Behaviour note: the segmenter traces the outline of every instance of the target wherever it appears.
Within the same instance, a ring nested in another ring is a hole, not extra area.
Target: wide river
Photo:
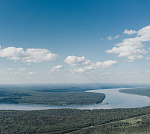
[[[103,93],[106,95],[106,96],[103,102],[99,104],[85,105],[80,105],[62,106],[58,106],[40,105],[35,105],[17,104],[0,104],[0,110],[37,110],[54,109],[68,108],[79,109],[91,109],[89,110],[96,109],[106,109],[123,108],[133,108],[142,107],[150,105],[150,97],[142,96],[141,95],[129,94],[119,92],[119,90],[120,90],[124,88],[117,88],[115,89],[102,89],[86,91],[86,92]]]

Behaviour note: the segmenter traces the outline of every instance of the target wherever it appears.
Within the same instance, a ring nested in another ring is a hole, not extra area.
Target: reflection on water
[[[142,107],[150,105],[150,97],[138,95],[132,94],[128,94],[119,92],[119,90],[123,89],[127,89],[125,88],[119,88],[117,89],[104,89],[96,90],[86,91],[88,92],[103,93],[107,96],[106,97],[103,102],[102,104],[92,105],[90,107],[85,106],[82,108],[87,109],[85,108],[90,109],[105,109],[122,108],[133,108]]]
[[[54,109],[68,108],[81,109],[105,109],[122,108],[134,108],[146,106],[150,105],[150,97],[143,96],[131,94],[121,93],[118,91],[124,88],[118,88],[116,89],[107,89],[91,90],[86,92],[103,93],[107,96],[106,97],[103,102],[104,103],[89,105],[81,105],[63,106],[57,106],[39,105],[34,105],[16,104],[0,104],[0,110],[37,110]]]

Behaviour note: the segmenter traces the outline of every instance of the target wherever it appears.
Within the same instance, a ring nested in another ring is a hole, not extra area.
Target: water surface
[[[54,109],[70,108],[77,109],[105,109],[122,108],[133,108],[142,107],[150,105],[150,97],[142,96],[141,95],[129,94],[119,92],[119,90],[124,89],[128,89],[126,88],[117,88],[115,89],[102,89],[86,91],[86,92],[103,93],[106,95],[106,96],[103,102],[99,104],[85,105],[80,105],[56,106],[42,105],[38,105],[16,104],[0,104],[0,110],[37,110]]]
[[[102,93],[104,93],[106,96],[103,102],[100,104],[85,106],[82,107],[85,109],[105,109],[122,108],[136,108],[140,107],[149,106],[150,104],[150,97],[139,95],[134,94],[130,94],[119,92],[119,90],[126,89],[128,88],[118,88],[114,89],[107,89],[91,90],[86,92]]]

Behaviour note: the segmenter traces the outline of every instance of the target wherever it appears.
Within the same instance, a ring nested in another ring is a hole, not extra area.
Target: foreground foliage
[[[26,134],[24,133],[30,134],[34,133],[35,134],[45,133],[46,134],[62,134],[66,133],[75,134],[106,134],[113,133],[111,134],[123,133],[121,134],[128,133],[134,133],[134,132],[138,133],[142,132],[143,133],[150,132],[149,128],[150,126],[150,107],[142,107],[144,108],[125,109],[93,110],[88,110],[66,109],[56,109],[52,110],[30,111],[0,111],[0,133],[3,134],[21,134],[19,133]]]

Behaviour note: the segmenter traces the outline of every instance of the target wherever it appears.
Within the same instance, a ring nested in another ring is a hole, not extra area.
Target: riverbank
[[[143,88],[137,87],[139,88],[133,88],[129,89],[131,88],[127,89],[121,90],[119,91],[123,93],[134,94],[141,95],[150,97],[150,88],[146,87],[141,87]]]
[[[69,108],[72,109],[91,109],[89,110],[98,109],[107,109],[124,108],[136,108],[140,107],[149,106],[150,102],[150,97],[143,96],[139,95],[131,94],[121,93],[120,90],[124,89],[122,88],[116,88],[118,89],[112,88],[114,89],[104,89],[90,90],[85,92],[88,93],[93,93],[94,95],[98,95],[98,96],[102,93],[106,95],[105,100],[104,98],[103,103],[94,104],[82,105],[46,105],[22,104],[0,104],[0,110],[36,110],[57,109]],[[84,99],[83,97],[82,99]]]

